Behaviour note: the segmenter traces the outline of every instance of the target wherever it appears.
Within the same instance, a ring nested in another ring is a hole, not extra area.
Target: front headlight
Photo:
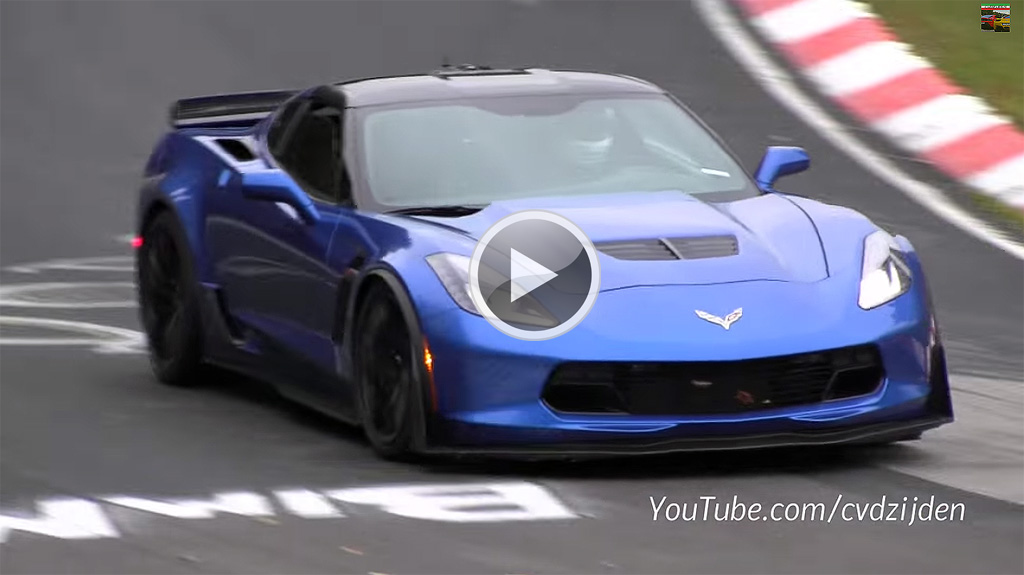
[[[436,274],[448,293],[459,306],[466,311],[475,314],[480,315],[470,295],[469,276],[470,258],[466,256],[448,253],[439,253],[426,257],[427,262]]]
[[[910,271],[903,259],[902,253],[894,238],[886,232],[879,230],[869,235],[864,241],[864,256],[858,303],[861,308],[866,310],[875,308],[888,302],[905,293],[910,289],[911,281]]]
[[[486,294],[492,294],[488,300],[493,314],[506,323],[545,328],[559,326],[559,320],[531,295],[522,296],[514,302],[511,301],[510,280],[481,263],[479,275],[481,291]],[[469,285],[470,257],[449,253],[438,253],[427,257],[426,261],[434,271],[450,296],[463,310],[476,315],[483,315],[474,302]]]

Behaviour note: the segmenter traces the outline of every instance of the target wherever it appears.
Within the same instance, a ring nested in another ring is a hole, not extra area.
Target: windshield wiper
[[[438,206],[424,206],[404,208],[385,212],[391,214],[431,216],[442,217],[459,217],[474,214],[482,210],[486,206],[443,205]]]

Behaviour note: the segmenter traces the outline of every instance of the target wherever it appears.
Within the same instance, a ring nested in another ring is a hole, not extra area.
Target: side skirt
[[[202,310],[206,363],[224,370],[231,371],[273,387],[284,398],[348,424],[359,425],[359,419],[354,401],[343,399],[352,397],[352,383],[336,377],[330,380],[314,366],[303,360],[283,351],[277,346],[270,345],[266,339],[236,323],[229,317],[218,287],[210,284],[202,284]],[[310,390],[310,378],[324,382],[324,389],[338,389],[338,394],[320,393]]]

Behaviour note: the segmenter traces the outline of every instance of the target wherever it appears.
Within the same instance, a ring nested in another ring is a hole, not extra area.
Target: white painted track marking
[[[330,499],[352,505],[373,505],[381,512],[421,520],[460,523],[567,520],[581,518],[580,514],[573,512],[548,489],[530,482],[511,481],[499,483],[384,485],[325,490],[321,489],[290,488],[274,490],[273,495],[251,491],[236,491],[207,494],[201,497],[171,498],[131,495],[88,496],[75,498],[42,498],[36,502],[34,510],[0,511],[0,542],[5,542],[10,532],[40,535],[61,539],[100,539],[121,537],[117,524],[127,529],[138,525],[141,513],[182,520],[208,520],[223,516],[266,518],[288,515],[309,519],[366,520],[367,514],[348,515]],[[136,514],[129,518],[124,512]]]
[[[49,282],[47,283],[11,284],[0,286],[0,306],[11,307],[61,309],[136,308],[135,293],[135,284],[131,282]],[[99,299],[82,298],[82,296],[94,296],[99,291],[103,297]],[[114,291],[113,295],[102,293],[106,291]],[[117,292],[122,292],[121,297],[117,299]],[[70,292],[66,296],[61,292]]]
[[[10,531],[18,531],[64,539],[90,539],[119,537],[120,534],[99,504],[85,499],[63,498],[39,501],[39,516],[34,518],[0,514],[0,543],[5,542]]]
[[[867,171],[899,190],[942,219],[974,237],[1000,249],[1019,259],[1024,260],[1024,246],[1012,240],[980,219],[970,214],[952,202],[937,188],[908,176],[893,163],[854,137],[846,127],[831,117],[798,87],[790,74],[772,61],[732,13],[727,5],[719,0],[693,0],[696,10],[705,23],[748,74],[782,105],[818,132],[818,134],[859,164]]]
[[[209,519],[221,514],[234,514],[251,517],[269,517],[276,514],[268,498],[258,493],[246,492],[228,492],[216,494],[210,499],[185,499],[165,500],[128,496],[114,496],[102,498],[107,502],[122,507],[180,519]]]
[[[22,273],[36,273],[51,270],[89,271],[94,272],[134,272],[134,260],[132,256],[103,256],[101,257],[71,258],[63,258],[6,267],[7,271]]]
[[[323,518],[344,517],[345,515],[334,506],[326,496],[308,489],[283,489],[275,491],[275,495],[285,510],[301,517],[308,518]]]
[[[5,326],[35,328],[79,334],[79,337],[20,337],[0,336],[0,345],[25,346],[91,346],[98,353],[143,353],[145,349],[145,336],[141,332],[112,326],[87,322],[34,317],[8,316],[0,316],[0,325]]]
[[[578,516],[541,486],[523,482],[474,485],[470,484],[386,486],[337,490],[326,493],[331,497],[343,502],[377,506],[390,513],[409,518],[460,523],[526,521],[572,519]]]

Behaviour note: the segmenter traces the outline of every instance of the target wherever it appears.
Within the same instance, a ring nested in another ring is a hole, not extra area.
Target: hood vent
[[[595,248],[611,257],[622,260],[647,261],[659,260],[700,259],[733,256],[738,254],[738,241],[734,235],[680,238],[666,238],[643,240],[617,241],[596,243]]]
[[[715,236],[684,238],[674,238],[665,240],[679,255],[681,259],[695,259],[724,257],[738,255],[738,242],[736,236],[725,235],[721,236]]]

